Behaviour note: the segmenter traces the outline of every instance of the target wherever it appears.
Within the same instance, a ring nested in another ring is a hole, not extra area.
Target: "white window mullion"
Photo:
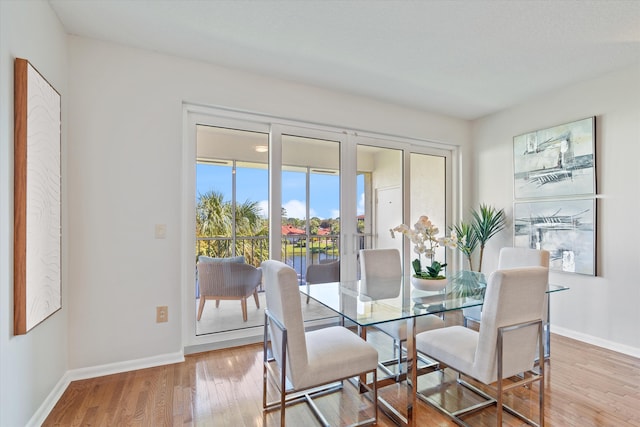
[[[271,125],[269,141],[269,237],[269,253],[270,259],[281,260],[282,249],[282,182],[282,129],[278,124]]]
[[[355,280],[357,277],[357,253],[358,249],[357,222],[357,202],[356,179],[357,173],[356,150],[356,143],[353,134],[348,133],[345,140],[341,145],[340,157],[341,189],[340,205],[341,213],[341,217],[340,228],[341,232],[340,251],[342,263],[340,271],[342,280]]]

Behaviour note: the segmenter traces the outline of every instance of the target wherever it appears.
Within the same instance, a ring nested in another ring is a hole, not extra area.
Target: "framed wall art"
[[[14,269],[14,335],[24,334],[62,308],[61,269],[61,96],[26,59],[16,58],[14,64]]]
[[[514,246],[548,250],[550,254],[550,270],[592,275],[596,274],[595,256],[596,252],[596,199],[592,198],[578,199],[546,200],[514,203],[514,225],[515,231]]]
[[[595,174],[595,116],[556,126],[527,133],[514,137],[513,141],[514,159],[514,199],[543,198],[583,195],[594,195],[596,191]]]

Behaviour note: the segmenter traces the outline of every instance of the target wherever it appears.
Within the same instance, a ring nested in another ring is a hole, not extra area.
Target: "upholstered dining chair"
[[[361,249],[359,253],[361,280],[360,294],[368,296],[372,299],[385,299],[398,297],[401,291],[402,269],[400,254],[397,249]],[[394,353],[394,361],[382,361],[379,366],[389,375],[395,375],[397,379],[402,374],[403,350],[403,345],[407,340],[407,321],[394,321],[375,325],[375,328],[385,333],[393,339]],[[417,333],[443,327],[444,323],[443,319],[435,315],[425,315],[414,318]],[[397,365],[396,374],[392,373],[387,367],[393,364]]]
[[[334,260],[326,262],[321,262],[317,264],[309,264],[306,270],[305,279],[308,289],[310,285],[321,283],[340,282],[340,260]],[[308,304],[310,300],[309,292],[307,295],[306,303]]]
[[[266,301],[263,352],[264,356],[263,371],[263,409],[267,411],[280,409],[281,426],[285,426],[285,408],[294,403],[305,401],[318,419],[325,426],[330,425],[313,401],[313,396],[342,389],[344,380],[357,376],[371,375],[373,379],[371,383],[361,382],[370,394],[374,415],[351,425],[357,426],[375,424],[378,418],[377,399],[377,370],[378,354],[375,348],[348,329],[341,326],[334,326],[305,332],[297,274],[292,268],[279,261],[267,260],[261,264],[264,273]],[[268,402],[268,385],[270,379],[281,395],[278,401]]]
[[[253,294],[256,307],[260,308],[257,290],[261,284],[262,274],[260,269],[248,264],[237,262],[215,261],[200,261],[197,266],[199,293],[200,299],[197,320],[200,321],[206,300],[215,300],[218,308],[220,300],[239,300],[241,304],[242,315],[245,322],[247,321],[247,299]]]
[[[497,270],[537,266],[549,268],[549,252],[545,250],[538,250],[529,248],[515,247],[502,247],[499,253],[498,264]],[[480,323],[482,306],[469,307],[463,310],[463,317],[464,325],[467,326],[469,320]],[[543,319],[546,326],[548,315],[547,310],[548,304],[545,300],[545,315]]]
[[[536,357],[543,358],[542,331],[543,308],[547,286],[548,269],[543,267],[528,267],[517,269],[497,270],[489,277],[485,294],[482,322],[478,331],[461,326],[452,326],[416,334],[416,349],[446,366],[487,385],[495,385],[496,393],[495,398],[479,390],[459,378],[458,382],[485,397],[486,402],[463,409],[452,411],[444,408],[428,396],[420,395],[428,402],[453,418],[457,424],[465,425],[461,418],[470,412],[482,409],[490,405],[497,404],[496,426],[502,426],[503,408],[527,423],[536,426],[535,422],[503,404],[503,393],[513,388],[538,382],[540,425],[544,425],[544,363],[539,363],[538,372],[533,371]],[[527,373],[513,383],[510,378],[523,373]]]

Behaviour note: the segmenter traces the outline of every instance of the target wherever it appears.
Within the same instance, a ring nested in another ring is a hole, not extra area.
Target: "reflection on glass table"
[[[308,289],[304,286],[300,289],[302,293],[308,295],[315,300],[339,314],[345,319],[357,324],[359,336],[366,339],[367,327],[392,321],[405,320],[407,324],[407,349],[406,374],[402,378],[407,380],[407,404],[395,407],[379,396],[379,406],[399,425],[414,426],[413,408],[417,406],[417,395],[412,384],[417,384],[417,353],[415,347],[415,319],[420,316],[431,314],[438,314],[482,304],[482,299],[470,299],[453,292],[454,281],[441,292],[420,291],[411,288],[409,277],[401,279],[398,293],[398,283],[378,283],[373,286],[369,283],[364,288],[359,281],[350,281],[316,284]],[[394,289],[393,293],[385,291],[389,289]],[[479,292],[481,298],[484,292]],[[385,385],[378,382],[381,387]],[[360,381],[366,381],[365,377]]]
[[[475,308],[480,309],[483,303],[486,280],[480,272],[460,271],[451,276],[444,290],[437,292],[422,291],[412,288],[409,277],[401,278],[400,292],[385,292],[385,287],[382,283],[373,287],[368,284],[365,290],[359,281],[347,281],[317,284],[309,288],[301,287],[301,292],[337,313],[357,326],[359,335],[366,339],[367,327],[391,321],[407,320],[407,374],[402,377],[407,379],[407,406],[402,408],[395,408],[383,399],[379,398],[380,406],[389,416],[401,425],[414,426],[413,408],[417,405],[416,394],[411,384],[417,384],[417,371],[414,361],[418,361],[415,345],[415,319],[420,316],[431,314],[442,314],[456,310]],[[569,289],[563,286],[550,284],[547,293],[547,298],[552,293]],[[545,327],[546,335],[545,349],[548,349],[549,331],[548,323]],[[391,288],[398,289],[398,283],[389,284]]]

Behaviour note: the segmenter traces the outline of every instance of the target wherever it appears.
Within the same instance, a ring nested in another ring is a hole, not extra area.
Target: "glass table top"
[[[365,285],[360,281],[345,281],[301,286],[300,291],[318,302],[342,315],[349,320],[361,326],[366,326],[430,314],[437,314],[482,305],[486,283],[482,274],[468,271],[462,271],[447,279],[447,284],[442,291],[424,291],[416,289],[411,286],[409,278],[380,280],[372,283],[370,279]],[[569,289],[561,285],[550,284],[547,293]]]

